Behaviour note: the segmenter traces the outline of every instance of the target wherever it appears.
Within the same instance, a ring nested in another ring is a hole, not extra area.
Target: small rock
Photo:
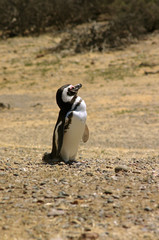
[[[93,176],[93,173],[89,172],[86,172],[86,175],[89,176]]]
[[[49,217],[53,216],[54,217],[64,215],[65,213],[63,210],[59,209],[53,209],[55,208],[51,209],[50,212],[46,215]]]
[[[110,199],[107,199],[107,203],[114,203],[114,200],[112,198],[108,198]]]
[[[19,176],[19,174],[17,173],[12,174],[15,176]]]
[[[110,195],[109,194],[111,195],[113,192],[110,190],[106,190],[102,193],[108,195],[106,194]]]
[[[111,177],[114,181],[118,181],[118,177],[116,176],[111,176]]]
[[[10,104],[5,104],[1,102],[0,103],[0,109],[10,109]]]
[[[35,108],[36,107],[40,107],[44,106],[40,103],[37,103],[34,105],[31,106]]]
[[[85,201],[78,199],[76,199],[72,201],[71,204],[76,205],[83,203]]]
[[[8,196],[4,196],[2,200],[9,200],[11,198]]]
[[[63,191],[61,191],[60,193],[59,191],[57,198],[64,198],[70,195],[68,194]]]
[[[44,54],[37,54],[36,58],[40,58],[44,56]]]
[[[6,225],[2,227],[2,230],[9,230],[9,226]]]
[[[106,179],[104,180],[110,180],[110,177],[108,176],[103,177]]]
[[[122,224],[122,227],[126,229],[130,228],[130,227],[127,223],[123,223],[125,224]]]
[[[44,203],[44,200],[40,198],[38,200],[37,198],[37,203]]]
[[[114,171],[115,169],[115,173],[122,172],[128,172],[128,170],[129,170],[127,166],[119,166],[115,167]]]
[[[141,171],[133,170],[132,173],[141,174]]]
[[[77,198],[82,200],[83,199],[86,197],[79,195],[77,195]]]
[[[21,163],[14,161],[14,164],[19,165]]]
[[[6,175],[6,172],[0,172],[0,176],[2,176]]]
[[[42,186],[46,184],[45,180],[44,182],[42,182],[41,181],[40,186]]]
[[[112,197],[115,199],[120,199],[120,196],[118,195],[113,195]]]
[[[44,195],[44,198],[50,199],[48,198],[53,198],[53,195],[49,193],[48,193]]]
[[[91,228],[89,227],[85,227],[84,230],[88,232],[89,231],[91,231]]]
[[[151,208],[147,206],[147,207],[144,208],[144,210],[150,212],[148,211],[152,211],[152,208]]]
[[[113,203],[113,207],[114,209],[121,208],[121,205],[118,203],[114,204]]]
[[[99,234],[98,233],[88,232],[87,233],[83,233],[79,238],[78,240],[97,240],[95,239],[99,238]]]

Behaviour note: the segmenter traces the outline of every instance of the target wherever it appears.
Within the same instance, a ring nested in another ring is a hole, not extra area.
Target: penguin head
[[[65,85],[58,89],[56,95],[56,99],[57,105],[58,105],[60,109],[68,110],[72,108],[71,107],[75,100],[77,96],[78,91],[82,86],[82,84],[78,84],[74,86],[70,84],[66,84],[68,85]]]

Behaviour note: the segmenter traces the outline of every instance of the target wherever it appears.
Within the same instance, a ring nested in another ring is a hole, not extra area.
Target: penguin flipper
[[[89,137],[89,130],[87,124],[85,124],[85,127],[84,132],[82,138],[82,139],[84,143],[88,141]]]
[[[60,124],[56,133],[58,136],[58,138],[56,135],[56,137],[58,140],[57,151],[56,156],[59,157],[60,157],[60,152],[62,147],[64,134],[65,123],[65,119],[64,122],[63,120],[61,124]]]

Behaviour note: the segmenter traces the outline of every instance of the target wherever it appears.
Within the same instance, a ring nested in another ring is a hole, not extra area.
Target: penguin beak
[[[79,84],[75,85],[74,91],[77,92],[78,92],[78,91],[82,86],[82,84]]]
[[[70,92],[74,93],[74,94],[78,92],[78,91],[82,86],[82,84],[78,84],[74,86],[72,85],[69,89]]]

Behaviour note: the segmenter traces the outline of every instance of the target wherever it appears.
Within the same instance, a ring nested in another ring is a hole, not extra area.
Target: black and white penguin
[[[81,138],[85,142],[87,142],[89,135],[89,131],[86,122],[87,114],[86,109],[86,105],[84,101],[81,97],[77,96],[78,91],[82,86],[82,84],[78,84],[74,86],[69,84],[67,84],[58,89],[56,96],[56,102],[60,109],[58,118],[54,129],[53,136],[52,150],[51,153],[45,153],[43,157],[43,161],[47,163],[55,163],[60,161],[64,161],[65,163],[69,163],[75,160],[77,153],[78,148]]]

